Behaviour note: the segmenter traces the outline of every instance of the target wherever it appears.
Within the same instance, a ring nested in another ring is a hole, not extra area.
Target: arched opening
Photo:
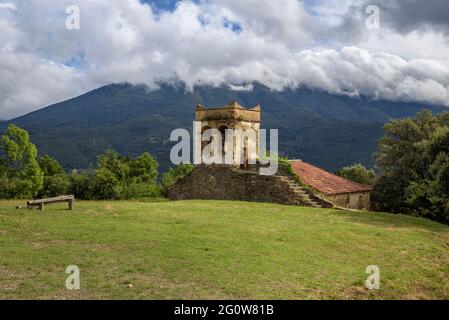
[[[349,208],[350,204],[350,195],[348,194],[345,200],[345,202],[344,207]]]
[[[241,169],[248,169],[249,167],[249,137],[245,134],[243,134],[243,140],[241,141],[243,148],[243,162],[240,166]]]
[[[365,209],[363,198],[363,195],[361,195],[358,197],[357,204],[357,209]]]
[[[210,142],[206,141],[202,141],[203,136],[206,131],[211,129],[210,127],[206,126],[202,128],[201,133],[201,154],[203,154],[205,148]]]
[[[222,146],[222,155],[223,163],[225,163],[225,156],[227,151],[226,140],[226,130],[229,129],[227,126],[223,125],[220,125],[218,129],[221,135],[222,142],[221,140]]]

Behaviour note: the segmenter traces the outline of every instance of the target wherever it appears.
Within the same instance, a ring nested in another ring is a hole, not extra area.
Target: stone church
[[[202,134],[210,129],[217,129],[223,138],[221,151],[231,155],[231,159],[225,164],[205,164],[197,165],[191,173],[178,181],[168,191],[168,195],[171,200],[204,199],[251,201],[258,202],[268,202],[284,204],[326,208],[343,208],[361,210],[370,210],[370,201],[371,187],[359,184],[337,176],[300,160],[280,161],[277,173],[273,175],[261,175],[258,170],[262,165],[258,162],[261,115],[261,109],[260,105],[247,110],[236,102],[222,108],[208,109],[200,105],[196,106],[195,121],[200,124]],[[255,133],[245,140],[238,136],[234,135],[229,146],[224,138],[228,129],[240,130],[244,132],[250,131]],[[207,143],[202,142],[197,152],[203,152]]]

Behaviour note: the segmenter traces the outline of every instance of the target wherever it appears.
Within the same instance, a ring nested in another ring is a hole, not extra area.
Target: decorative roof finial
[[[197,103],[196,108],[196,110],[205,110],[205,108],[199,103]]]

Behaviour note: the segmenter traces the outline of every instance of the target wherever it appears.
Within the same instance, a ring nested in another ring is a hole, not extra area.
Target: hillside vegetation
[[[449,227],[437,223],[407,216],[369,213],[354,213],[324,209],[314,209],[279,205],[232,202],[202,201],[149,203],[137,202],[79,202],[75,211],[69,212],[64,204],[47,207],[45,213],[14,209],[22,201],[1,201],[0,209],[0,299],[28,298],[73,299],[116,298],[131,299],[313,299],[321,298],[340,299],[447,299],[449,295]],[[377,265],[381,273],[381,290],[369,291],[364,288],[366,266]],[[70,264],[80,267],[81,291],[65,290],[66,269]]]
[[[159,90],[149,91],[147,87],[124,84],[117,84],[103,87],[76,98],[62,102],[11,121],[16,125],[29,131],[33,142],[43,154],[48,154],[61,162],[66,169],[77,168],[87,168],[95,164],[97,155],[111,149],[128,156],[137,156],[144,152],[150,152],[161,165],[161,170],[165,171],[170,165],[169,157],[171,145],[169,139],[171,131],[178,128],[191,129],[196,102],[210,107],[225,106],[233,100],[239,101],[243,106],[252,107],[259,103],[262,107],[262,127],[269,129],[279,129],[280,153],[293,159],[299,158],[323,168],[333,171],[354,163],[361,163],[370,167],[374,164],[371,156],[376,148],[376,142],[382,135],[383,124],[389,120],[415,115],[418,111],[428,106],[415,103],[399,103],[383,101],[372,101],[363,97],[359,99],[329,94],[304,88],[276,92],[256,83],[252,91],[233,91],[225,86],[221,87],[197,86],[193,92],[189,92],[183,84],[172,85],[161,85]],[[432,107],[433,112],[442,112],[444,108]],[[0,125],[0,130],[7,127],[8,122]]]

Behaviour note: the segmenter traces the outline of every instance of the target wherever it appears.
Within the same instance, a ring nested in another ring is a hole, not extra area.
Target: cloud
[[[391,0],[387,1],[371,0],[365,0],[362,5],[374,4],[380,7],[384,22],[389,26],[402,33],[409,33],[417,30],[418,29],[431,29],[438,32],[443,32],[449,35],[449,25],[448,0],[429,0],[425,1],[419,0]]]
[[[237,85],[229,84],[229,88],[234,91],[244,91],[249,92],[253,90],[254,89],[254,85],[249,83],[250,84]]]
[[[321,51],[305,51],[299,54],[297,58],[298,77],[296,83],[315,88],[323,89],[331,93],[344,94],[351,96],[358,96],[362,95],[380,99],[407,101],[414,101],[449,106],[449,61],[418,59],[408,61],[394,55],[383,53],[372,54],[366,50],[354,47],[346,47],[338,51],[330,49]]]
[[[0,68],[1,72],[0,83],[0,118],[6,119],[36,110],[49,103],[57,102],[83,93],[85,88],[75,71],[72,69],[59,64],[37,58],[32,55],[24,53],[17,53],[10,51],[0,51]]]
[[[338,94],[371,96],[377,98],[449,105],[448,60],[449,47],[442,33],[417,31],[402,35],[391,28],[378,32],[369,32],[364,28],[363,11],[354,11],[364,3],[358,0],[348,0],[336,2],[284,0],[275,1],[261,0],[226,0],[182,1],[164,11],[136,0],[69,0],[30,0],[26,1],[8,1],[9,5],[0,11],[0,118],[17,116],[55,102],[72,97],[99,86],[115,82],[127,82],[154,87],[155,82],[176,77],[185,82],[190,89],[199,82],[213,85],[230,84],[234,90],[249,89],[247,83],[258,81],[278,91],[286,87],[307,86]],[[80,6],[81,30],[69,30],[65,27],[66,7],[73,4]],[[422,44],[431,46],[433,50],[422,50]],[[348,21],[349,12],[357,13]]]
[[[11,2],[0,2],[0,9],[6,9],[15,10],[16,8],[15,4]]]

